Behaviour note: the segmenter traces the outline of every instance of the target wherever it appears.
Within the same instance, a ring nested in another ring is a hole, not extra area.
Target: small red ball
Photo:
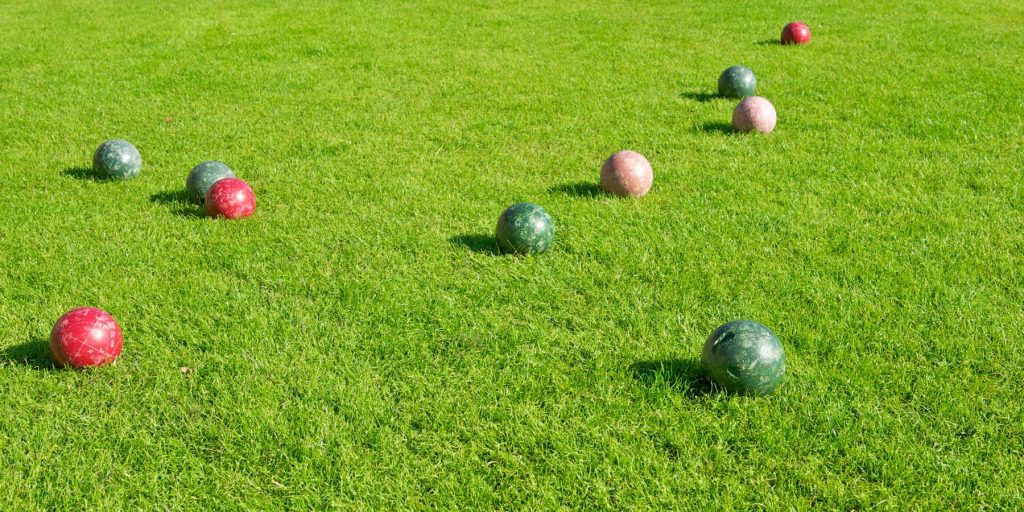
[[[607,192],[615,195],[639,197],[643,196],[650,190],[653,180],[653,173],[651,165],[644,156],[636,152],[628,150],[623,150],[614,154],[605,161],[601,169],[601,186]]]
[[[207,214],[213,217],[222,217],[233,219],[249,217],[254,213],[256,205],[254,192],[246,182],[237,178],[227,178],[218,181],[208,190],[205,199],[205,207]]]
[[[801,22],[791,22],[784,27],[781,34],[781,44],[795,44],[800,45],[809,44],[811,37],[811,31],[807,25]]]
[[[123,339],[121,328],[112,316],[104,310],[93,307],[80,307],[68,311],[55,324],[50,335],[50,350],[56,364],[61,367],[70,366],[77,369],[81,368],[103,366],[113,362],[122,353]]]

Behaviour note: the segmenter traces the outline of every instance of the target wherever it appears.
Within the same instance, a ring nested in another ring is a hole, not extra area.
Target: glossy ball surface
[[[51,330],[50,339],[50,350],[56,364],[61,367],[68,366],[79,368],[102,366],[113,362],[122,353],[123,339],[121,328],[113,317],[104,310],[93,307],[81,307],[70,310],[59,319]]]
[[[785,45],[789,44],[804,45],[809,43],[811,39],[811,32],[808,26],[801,22],[791,22],[784,27],[781,34],[781,43]]]
[[[734,393],[752,395],[766,395],[772,393],[780,383],[785,371],[785,357],[782,345],[774,333],[766,327],[756,322],[748,320],[737,320],[723,325],[710,334],[704,346],[701,359],[702,367],[708,378],[719,387]]]
[[[600,180],[602,188],[609,193],[620,196],[642,197],[650,190],[653,182],[653,171],[651,165],[644,156],[636,152],[628,150],[623,150],[612,155],[602,164]]]
[[[496,240],[499,252],[523,255],[530,254],[539,254],[548,250],[554,240],[554,226],[553,221],[549,214],[541,207],[531,203],[526,202],[515,204],[506,209],[499,218],[496,229]]]
[[[744,66],[739,65],[735,65],[726,69],[720,76],[718,82],[718,91],[720,96],[732,98],[742,98],[748,96],[756,95],[757,80],[752,70]]]
[[[769,133],[773,131],[776,125],[777,120],[777,116],[775,108],[767,99],[757,96],[748,96],[741,101],[734,109],[732,117],[732,124],[734,129],[738,131],[745,132],[756,131],[764,133]]]
[[[186,183],[186,189],[190,198],[194,201],[200,202],[204,201],[206,194],[214,183],[222,179],[235,177],[233,171],[224,163],[217,161],[204,161],[194,167],[187,176]]]
[[[104,142],[96,149],[93,159],[93,169],[96,174],[101,177],[116,179],[128,179],[136,177],[141,173],[142,163],[141,155],[135,146],[124,140],[117,139]]]
[[[254,192],[246,182],[237,178],[225,178],[214,183],[207,192],[204,203],[207,214],[213,217],[222,217],[230,219],[236,219],[249,217],[255,212],[256,204]]]

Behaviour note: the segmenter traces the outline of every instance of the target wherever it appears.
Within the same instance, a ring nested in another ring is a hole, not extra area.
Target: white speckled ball
[[[769,133],[773,131],[776,125],[777,119],[776,111],[773,105],[765,98],[758,96],[750,96],[743,99],[736,107],[733,112],[732,123],[735,130],[743,132],[756,131],[764,133]]]

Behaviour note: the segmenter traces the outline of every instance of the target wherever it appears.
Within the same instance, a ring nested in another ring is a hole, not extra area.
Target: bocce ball
[[[607,192],[619,196],[629,196],[638,197],[643,196],[650,190],[653,180],[653,173],[651,165],[644,156],[636,152],[628,150],[623,150],[612,155],[602,164],[600,181],[602,188]]]
[[[512,205],[505,210],[498,219],[496,230],[496,240],[499,252],[523,255],[544,253],[550,247],[554,239],[554,226],[552,218],[543,208],[535,204],[525,202]]]
[[[735,65],[726,69],[720,76],[718,82],[718,89],[719,95],[723,97],[738,98],[755,95],[756,93],[757,79],[751,69],[741,65]]]
[[[733,393],[752,395],[768,395],[779,385],[785,371],[785,355],[781,344],[773,332],[759,323],[748,320],[737,320],[723,325],[710,334],[704,346],[701,359],[702,367],[708,378],[719,387]]]
[[[246,182],[237,178],[225,178],[214,183],[207,192],[205,199],[205,207],[207,214],[213,217],[224,217],[230,219],[235,219],[249,217],[254,213],[256,205],[254,192]]]
[[[811,38],[811,33],[809,27],[805,24],[801,22],[791,22],[784,27],[781,34],[781,43],[785,45],[790,44],[804,45],[809,43]]]
[[[195,166],[188,175],[186,181],[186,189],[190,197],[195,201],[202,202],[205,198],[207,192],[213,184],[222,179],[235,177],[233,172],[227,165],[222,162],[216,161],[204,161]]]
[[[70,366],[77,369],[81,368],[101,366],[111,363],[119,356],[122,350],[123,340],[121,328],[113,317],[104,310],[93,307],[79,307],[66,312],[52,328],[50,336],[50,350],[56,364],[61,367]]]
[[[756,131],[764,133],[769,133],[773,131],[776,125],[777,119],[777,115],[774,106],[765,98],[758,96],[748,96],[741,101],[734,109],[732,117],[732,123],[735,130],[743,132]]]
[[[96,149],[93,159],[93,168],[95,173],[102,177],[117,179],[127,179],[136,177],[140,174],[142,166],[142,158],[136,147],[125,140],[115,139],[104,142]]]

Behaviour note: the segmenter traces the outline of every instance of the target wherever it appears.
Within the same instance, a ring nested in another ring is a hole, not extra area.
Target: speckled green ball
[[[235,177],[234,173],[227,165],[222,162],[216,161],[204,161],[194,167],[187,176],[186,183],[186,189],[191,199],[197,202],[203,202],[207,192],[216,182],[222,179]]]
[[[762,324],[748,320],[737,320],[723,325],[714,331],[708,338],[703,349],[701,361],[703,369],[708,378],[719,387],[734,393],[749,395],[767,395],[773,392],[779,384],[785,371],[785,357],[782,345],[774,333]]]
[[[543,208],[535,204],[525,202],[515,204],[506,209],[501,215],[498,221],[496,231],[496,241],[500,252],[520,255],[545,253],[554,241],[554,226],[552,218]]]
[[[718,83],[718,90],[720,96],[732,98],[741,98],[756,95],[757,80],[751,69],[737,64],[726,69],[720,76]]]
[[[93,161],[93,168],[95,173],[102,177],[116,179],[128,179],[136,177],[140,174],[142,166],[142,158],[136,147],[127,141],[115,139],[104,142],[98,147],[94,154]]]

